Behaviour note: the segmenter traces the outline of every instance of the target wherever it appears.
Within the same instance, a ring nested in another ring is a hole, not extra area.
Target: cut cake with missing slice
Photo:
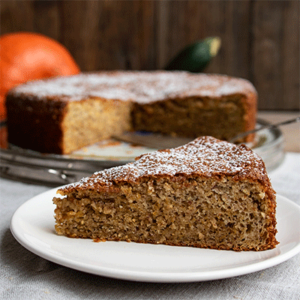
[[[210,137],[201,137],[186,145],[173,149],[158,151],[140,156],[132,163],[98,172],[92,176],[58,190],[58,194],[65,197],[54,197],[56,225],[55,229],[58,234],[76,238],[90,238],[103,241],[125,241],[218,249],[223,249],[239,251],[246,250],[264,250],[274,248],[278,243],[275,237],[277,231],[275,214],[276,204],[275,193],[271,186],[263,161],[250,149],[243,145],[239,146]]]
[[[186,72],[179,72],[153,71],[149,72],[137,71],[112,71],[110,72],[89,73],[66,77],[60,77],[29,82],[14,88],[8,94],[6,99],[8,140],[11,144],[41,152],[62,154],[66,154],[127,131],[141,131],[156,132],[167,135],[195,138],[208,135],[224,140],[229,140],[238,134],[255,128],[256,120],[257,94],[252,84],[246,80],[223,75],[205,74],[194,74]],[[240,142],[252,142],[255,135],[251,134],[243,138]]]

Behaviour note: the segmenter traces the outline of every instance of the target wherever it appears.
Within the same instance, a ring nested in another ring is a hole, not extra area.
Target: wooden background
[[[259,92],[259,109],[280,110],[300,110],[299,89],[299,35],[300,1],[270,1],[254,0],[232,1],[73,1],[1,1],[1,34],[20,31],[29,31],[42,33],[59,41],[68,48],[83,71],[118,69],[150,70],[163,68],[170,58],[189,43],[210,36],[219,36],[222,40],[222,47],[219,54],[205,71],[226,74],[246,78],[253,82]]]

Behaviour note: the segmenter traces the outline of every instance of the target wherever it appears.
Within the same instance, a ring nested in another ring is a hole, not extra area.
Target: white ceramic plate
[[[104,242],[96,243],[88,239],[73,239],[56,235],[54,229],[54,206],[51,201],[57,189],[53,189],[29,200],[16,211],[11,222],[11,231],[19,243],[32,252],[46,259],[64,266],[90,273],[114,278],[138,281],[157,282],[180,282],[203,281],[226,278],[250,273],[274,266],[289,259],[300,252],[300,206],[281,196],[277,195],[277,227],[278,231],[277,238],[280,243],[275,249],[261,252],[240,252],[159,245],[142,244],[122,242]]]

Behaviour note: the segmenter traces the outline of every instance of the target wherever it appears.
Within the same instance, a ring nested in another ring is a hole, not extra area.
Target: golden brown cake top
[[[206,74],[195,74],[177,71],[173,72],[161,71],[144,72],[138,71],[113,71],[109,72],[89,73],[66,77],[57,77],[52,79],[32,81],[19,86],[11,90],[12,95],[36,99],[47,99],[71,101],[79,101],[84,99],[93,98],[115,99],[127,101],[133,101],[141,103],[145,103],[167,99],[191,97],[221,97],[236,94],[248,95],[256,92],[252,84],[247,80],[220,75]]]
[[[201,137],[183,146],[177,148],[157,151],[145,154],[137,158],[135,162],[125,165],[116,167],[95,173],[92,177],[84,178],[79,182],[68,186],[60,190],[62,193],[66,193],[81,190],[112,191],[116,183],[123,182],[129,182],[137,185],[141,179],[152,177],[165,177],[196,176],[212,177],[221,176],[231,176],[238,181],[244,179],[262,182],[266,187],[270,187],[270,183],[266,171],[264,163],[260,157],[250,149],[244,145],[236,145],[210,137]]]

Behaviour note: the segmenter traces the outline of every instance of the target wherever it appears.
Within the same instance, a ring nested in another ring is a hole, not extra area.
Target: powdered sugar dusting
[[[37,98],[59,99],[70,101],[75,101],[92,98],[116,99],[126,101],[135,101],[140,103],[144,103],[172,98],[189,97],[197,96],[220,97],[235,94],[241,94],[256,93],[252,84],[246,80],[220,75],[194,74],[186,72],[168,72],[164,71],[142,72],[136,72],[116,71],[114,72],[105,72],[81,74],[68,77],[60,77],[44,80],[32,81],[14,88],[11,92],[15,95],[20,95],[24,94],[33,96]]]
[[[212,137],[201,137],[186,145],[173,149],[158,151],[142,155],[133,163],[116,167],[99,172],[88,178],[84,178],[78,183],[68,186],[67,188],[91,189],[96,186],[109,187],[114,185],[114,183],[128,181],[137,183],[141,178],[157,176],[196,175],[200,175],[209,177],[219,175],[236,176],[240,179],[249,178],[260,180],[266,176],[265,166],[261,158],[250,149],[243,145],[238,146],[227,142],[218,140]]]

